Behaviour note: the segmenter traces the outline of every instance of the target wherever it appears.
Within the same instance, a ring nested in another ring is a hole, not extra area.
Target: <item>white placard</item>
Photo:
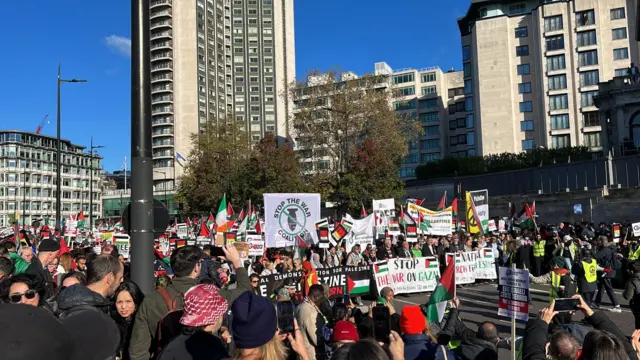
[[[474,283],[476,278],[476,260],[478,256],[478,252],[464,252],[466,253],[447,254],[446,259],[449,260],[449,256],[455,256],[455,277],[456,285],[461,284],[467,284]]]
[[[294,246],[300,238],[308,244],[318,244],[315,222],[320,219],[320,207],[321,203],[320,194],[300,193],[283,194],[264,194],[265,214],[265,244],[268,248]]]
[[[640,222],[636,223],[633,223],[632,225],[633,233],[635,237],[640,237]]]
[[[528,301],[529,287],[529,274],[528,270],[515,269],[511,268],[501,267],[499,269],[500,274],[498,290],[499,294],[498,315],[510,318],[514,316],[517,320],[528,321],[529,313],[529,305]]]
[[[127,234],[114,234],[112,238],[113,243],[116,247],[118,250],[118,254],[123,256],[126,259],[130,258],[129,257],[130,236]]]
[[[260,257],[264,255],[264,245],[265,247],[264,241],[261,235],[255,234],[257,235],[249,234],[248,235],[246,240],[250,247],[249,248],[249,256],[253,256]]]

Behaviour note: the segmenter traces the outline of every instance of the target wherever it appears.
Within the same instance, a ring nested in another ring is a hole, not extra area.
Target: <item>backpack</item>
[[[183,314],[183,310],[177,308],[177,299],[183,297],[183,294],[179,293],[177,297],[172,298],[169,292],[166,288],[158,288],[157,291],[165,303],[168,309],[166,314],[158,323],[155,339],[155,354],[154,358],[156,358],[169,343],[169,342],[182,333],[184,326],[179,322]]]
[[[613,260],[612,261],[612,265],[611,263],[612,270],[620,270],[623,266],[623,265],[620,259],[617,255],[617,252],[616,252],[612,250],[612,252],[611,250]]]

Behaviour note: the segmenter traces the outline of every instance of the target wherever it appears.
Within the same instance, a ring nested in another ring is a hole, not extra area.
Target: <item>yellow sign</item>
[[[466,205],[466,227],[468,232],[473,234],[481,232],[479,227],[477,223],[476,216],[474,216],[472,204],[471,193],[466,191],[465,195]]]

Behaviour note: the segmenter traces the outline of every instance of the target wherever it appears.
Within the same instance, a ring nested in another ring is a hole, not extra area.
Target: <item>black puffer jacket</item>
[[[74,308],[78,308],[95,307],[110,316],[110,310],[111,302],[99,294],[80,284],[77,284],[64,289],[60,294],[58,302],[58,310],[60,314],[68,312]]]

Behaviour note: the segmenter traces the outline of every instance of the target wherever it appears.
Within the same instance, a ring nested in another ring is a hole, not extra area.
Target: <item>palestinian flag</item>
[[[439,211],[444,210],[446,207],[446,194],[447,192],[445,191],[439,203],[438,208]]]
[[[428,305],[428,318],[429,322],[434,322],[438,323],[442,321],[445,313],[447,302],[448,301],[453,299],[455,295],[455,261],[448,260],[449,262],[441,277],[437,286],[429,298]]]
[[[213,230],[213,226],[215,222],[214,218],[211,212],[210,212],[208,220],[206,222],[206,226],[211,230]]]
[[[432,228],[432,225],[431,225],[429,220],[425,219],[422,213],[420,211],[419,213],[419,229],[423,231],[429,233],[429,229]]]
[[[318,230],[321,228],[329,228],[328,223],[328,222],[327,218],[322,218],[324,219],[321,219],[315,223],[316,230]]]
[[[259,223],[257,212],[256,213],[254,206],[252,209],[250,218],[249,223],[249,227],[252,229],[256,229],[257,227],[258,221]]]
[[[457,226],[458,226],[457,222],[458,216],[458,200],[456,196],[452,202],[451,206],[452,208],[452,224],[453,230],[457,230]]]
[[[232,203],[228,203],[227,208],[227,227],[228,229],[232,229],[233,228],[237,218],[231,204]]]
[[[535,212],[535,202],[531,205],[525,203],[525,207],[519,212],[514,223],[518,226],[523,229],[533,229],[535,226],[534,220]]]
[[[208,237],[210,236],[210,232],[208,227],[203,221],[201,224],[200,236],[204,237]]]
[[[388,263],[387,261],[383,261],[374,264],[374,268],[375,274],[379,274],[386,273],[389,271],[388,267]]]
[[[364,270],[366,271],[348,272],[346,277],[347,279],[347,294],[354,296],[366,295],[370,293],[370,286],[369,271]]]
[[[84,215],[82,210],[78,213],[77,218],[77,228],[80,229],[84,229],[85,219]]]

